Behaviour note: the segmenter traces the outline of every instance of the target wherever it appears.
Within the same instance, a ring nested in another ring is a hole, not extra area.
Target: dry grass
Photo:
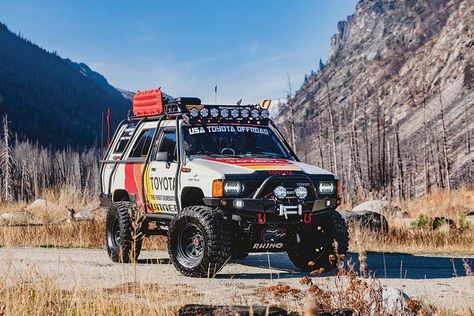
[[[472,315],[473,311],[470,306],[460,303],[456,310],[450,310],[438,302],[434,304],[411,298],[407,300],[401,300],[393,304],[387,304],[387,297],[398,297],[389,290],[380,283],[378,279],[368,276],[363,268],[356,271],[352,262],[340,262],[337,275],[332,277],[333,287],[328,287],[324,279],[308,277],[304,277],[299,281],[303,288],[294,288],[282,283],[256,289],[255,294],[260,297],[264,304],[277,304],[289,310],[297,311],[304,315],[320,315],[321,310],[353,310],[355,315]],[[466,273],[474,283],[472,268],[468,265],[466,260],[465,265]],[[359,258],[364,258],[362,253]],[[366,266],[361,263],[361,267]]]
[[[427,217],[442,216],[452,218],[456,223],[460,223],[463,214],[474,209],[474,191],[464,188],[457,191],[448,192],[439,190],[435,191],[424,197],[399,203],[400,207],[412,216],[408,219],[388,218],[390,229],[389,233],[383,236],[362,232],[355,228],[351,230],[352,245],[351,250],[358,252],[362,244],[365,251],[455,254],[474,254],[474,228],[437,231],[433,231],[428,227],[415,228],[411,225],[421,213]],[[104,247],[104,218],[105,210],[96,210],[98,220],[67,223],[67,208],[78,210],[85,208],[94,209],[98,206],[97,198],[87,194],[82,194],[69,188],[64,188],[60,190],[48,190],[43,196],[48,202],[46,206],[35,208],[28,208],[28,204],[20,203],[0,204],[0,211],[11,210],[26,210],[34,216],[36,222],[49,223],[45,225],[16,227],[0,226],[0,246],[31,246],[54,247]],[[144,245],[145,249],[166,249],[166,241],[164,237],[146,238]]]
[[[405,210],[414,218],[418,217],[421,213],[430,217],[443,216],[448,217],[456,221],[459,220],[462,215],[469,211],[474,211],[474,190],[463,187],[458,190],[450,191],[437,189],[422,197],[399,203],[401,208]]]
[[[166,288],[156,284],[127,283],[115,288],[107,288],[93,291],[89,290],[68,290],[60,289],[53,278],[33,276],[34,272],[30,271],[29,274],[22,274],[22,280],[11,285],[7,283],[12,281],[5,277],[0,278],[0,315],[176,315],[180,306],[190,301],[197,300],[200,295],[191,290],[181,288]]]
[[[14,282],[7,276],[0,276],[0,315],[51,315],[55,314],[76,315],[107,315],[111,314],[132,315],[146,314],[159,315],[176,315],[180,306],[200,298],[198,294],[184,287],[174,288],[163,288],[155,284],[128,283],[118,287],[99,290],[65,290],[58,287],[55,279],[29,271]],[[277,284],[259,291],[262,304],[273,303],[301,312],[302,305],[309,316],[318,309],[337,308],[354,308],[361,315],[370,313],[383,314],[381,296],[383,289],[378,280],[371,278],[361,278],[357,275],[364,275],[365,271],[353,272],[353,266],[341,266],[339,274],[334,278],[335,289],[329,290],[322,287],[317,278],[305,278],[302,282],[304,289],[294,289],[284,284]],[[389,233],[382,237],[361,232],[356,229],[351,231],[352,249],[361,253],[372,250],[439,253],[473,254],[474,229],[455,230],[439,232],[434,232],[426,228],[413,228],[405,222],[389,218],[391,228]],[[35,226],[16,227],[0,226],[0,246],[85,247],[104,247],[104,220],[100,220]],[[454,218],[472,207],[472,191],[463,189],[455,192],[434,192],[426,198],[406,202],[402,207],[412,215],[411,222],[420,214],[431,216],[444,216]],[[78,209],[95,204],[89,198],[67,191],[63,192],[49,192],[47,198],[53,207],[30,211],[43,220],[49,221],[66,216],[66,206]],[[453,311],[412,299],[402,310],[398,310],[396,314],[423,315],[451,315]],[[145,240],[145,249],[164,249],[167,241],[162,237],[154,237]],[[28,205],[21,204],[0,205],[0,209],[22,209]],[[465,271],[472,278],[472,269],[468,266]],[[366,266],[361,264],[362,270]]]
[[[401,252],[405,253],[422,254],[429,254],[470,255],[474,255],[474,229],[446,231],[432,231],[429,229],[411,229],[392,227],[387,235],[384,236],[366,232],[351,226],[351,241],[350,250],[357,252],[361,247],[367,251]]]
[[[474,255],[474,225],[467,226],[463,219],[466,213],[474,210],[474,190],[462,188],[455,191],[436,190],[423,197],[399,203],[392,202],[410,214],[410,218],[397,218],[384,214],[387,218],[389,225],[389,232],[385,234],[368,233],[356,227],[351,227],[351,250],[357,252],[362,248],[367,251],[404,252],[421,254],[425,253],[432,254]],[[452,219],[456,223],[457,229],[448,229],[432,230],[430,220],[437,216],[441,216]],[[425,219],[425,224],[418,219]]]

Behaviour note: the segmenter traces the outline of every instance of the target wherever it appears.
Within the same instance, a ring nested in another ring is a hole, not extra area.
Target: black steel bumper
[[[278,213],[278,209],[280,204],[273,200],[246,198],[203,198],[204,202],[207,206],[220,208],[224,213],[231,213],[239,215],[255,215],[258,213],[263,213],[267,214]],[[303,213],[316,213],[336,208],[340,203],[340,197],[329,197],[327,198],[319,199],[311,201],[305,201],[301,203]],[[237,199],[243,202],[243,206],[239,208],[234,207],[234,203]]]

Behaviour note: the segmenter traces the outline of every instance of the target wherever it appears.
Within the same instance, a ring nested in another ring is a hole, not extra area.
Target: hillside
[[[403,197],[421,194],[435,187],[455,187],[465,182],[474,182],[474,144],[472,140],[474,130],[474,3],[470,0],[424,0],[416,1],[362,0],[357,5],[355,13],[337,25],[337,33],[332,37],[328,61],[323,69],[309,77],[288,103],[280,107],[278,120],[290,139],[294,130],[295,139],[301,138],[295,146],[301,158],[336,171],[344,179],[346,192],[350,195],[379,190],[383,194]],[[298,143],[311,144],[303,149]]]
[[[21,138],[27,138],[31,140],[38,140],[41,144],[58,148],[70,146],[74,148],[82,148],[100,144],[101,120],[101,113],[109,107],[112,109],[114,125],[126,115],[131,103],[129,99],[124,98],[120,92],[109,84],[103,76],[91,70],[87,65],[75,63],[68,59],[63,59],[55,54],[47,51],[9,31],[7,27],[0,22],[0,114],[7,114],[13,131]]]

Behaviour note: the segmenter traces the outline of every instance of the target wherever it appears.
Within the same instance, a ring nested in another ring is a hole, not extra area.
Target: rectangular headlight
[[[319,185],[319,192],[322,194],[333,194],[335,191],[336,187],[334,183],[335,182],[320,182]]]
[[[235,196],[239,195],[242,191],[242,184],[238,181],[225,181],[224,184],[224,194],[228,196]]]

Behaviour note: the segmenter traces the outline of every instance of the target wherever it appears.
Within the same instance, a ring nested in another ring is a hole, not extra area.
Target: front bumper
[[[309,213],[318,213],[332,209],[335,209],[340,203],[340,198],[334,196],[314,200],[301,202],[297,204],[288,205],[279,203],[275,200],[247,198],[204,198],[204,203],[208,206],[221,209],[224,213],[228,213],[245,216],[255,216],[258,214],[280,214],[280,208],[282,204],[285,207],[295,207],[300,210],[302,214]],[[236,208],[234,201],[241,201],[242,207]]]

